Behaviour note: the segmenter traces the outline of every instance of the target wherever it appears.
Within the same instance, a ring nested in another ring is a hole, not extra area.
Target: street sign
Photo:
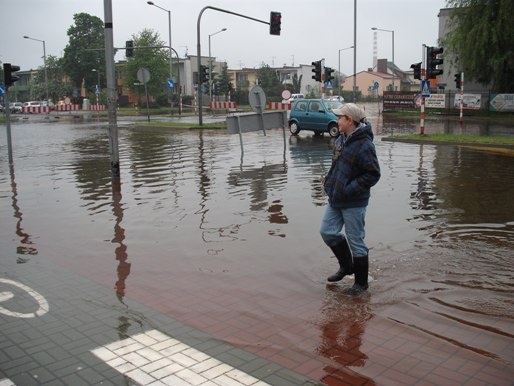
[[[430,95],[430,80],[422,80],[421,85],[421,93],[423,97],[429,97]]]
[[[379,88],[379,84],[376,80],[373,85],[373,89],[376,90]]]
[[[95,87],[95,94],[98,95],[100,94],[100,91],[98,83]]]
[[[146,84],[150,79],[150,73],[148,69],[144,68],[139,68],[137,72],[137,79],[142,83]]]
[[[282,99],[288,100],[287,99],[291,98],[291,94],[290,90],[286,89],[284,89],[281,94]]]
[[[5,94],[5,90],[4,90],[3,86],[0,85],[0,96],[3,96]]]
[[[166,85],[167,83],[167,87],[170,89],[173,89],[174,87],[174,83],[172,79],[168,79]]]

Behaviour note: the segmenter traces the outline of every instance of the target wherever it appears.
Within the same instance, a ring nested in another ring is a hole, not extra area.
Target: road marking
[[[37,311],[32,313],[23,313],[11,311],[1,306],[0,307],[0,313],[2,313],[9,316],[21,318],[32,318],[44,315],[49,311],[49,305],[45,298],[37,292],[25,285],[21,283],[17,282],[13,280],[0,278],[0,282],[14,286],[19,288],[27,292],[31,297],[35,299],[39,306]],[[0,292],[0,303],[5,302],[13,298],[14,294],[8,290],[4,292]]]
[[[17,386],[9,379],[0,379],[0,386]]]
[[[93,349],[91,352],[110,366],[134,381],[141,385],[160,385],[189,386],[193,385],[212,386],[220,385],[265,386],[269,384],[218,360],[184,343],[156,330],[149,330],[126,339]]]

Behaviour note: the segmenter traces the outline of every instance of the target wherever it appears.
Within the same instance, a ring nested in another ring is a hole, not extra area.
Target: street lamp
[[[46,96],[46,100],[47,104],[49,102],[48,83],[47,69],[46,60],[46,48],[45,41],[27,36],[23,36],[23,38],[41,42],[43,43],[44,65],[45,82]]]
[[[171,11],[161,7],[157,5],[152,1],[147,1],[147,4],[154,6],[168,13],[169,34],[169,65],[170,79],[172,79],[172,50],[171,29]],[[173,106],[173,102],[170,97],[171,110]],[[180,71],[179,67],[177,70]],[[180,83],[178,86],[179,86],[180,89]],[[172,110],[171,113],[172,115]]]
[[[209,100],[212,101],[212,82],[213,84],[212,75],[212,68],[211,49],[211,36],[213,36],[219,33],[223,32],[227,30],[227,28],[224,28],[212,34],[208,35],[209,53]]]
[[[343,48],[338,50],[338,70],[339,78],[341,74],[340,65],[340,57],[341,51],[354,48],[354,46],[350,46],[350,47]],[[341,79],[339,79],[339,94],[337,95],[341,96]]]
[[[394,55],[394,30],[392,30],[380,29],[376,27],[372,27],[371,29],[375,31],[379,31],[388,32],[392,33],[392,90],[395,91],[395,74]]]
[[[99,102],[100,86],[100,74],[99,70],[95,69],[90,70],[97,73],[97,84],[95,92],[96,96],[96,103],[98,106]]]

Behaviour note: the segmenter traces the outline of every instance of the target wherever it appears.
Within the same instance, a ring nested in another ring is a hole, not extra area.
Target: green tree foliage
[[[65,77],[63,73],[62,64],[63,59],[50,55],[46,59],[46,65],[48,81],[48,87],[49,99],[55,102],[67,95],[70,85],[65,82]],[[35,77],[31,80],[31,99],[38,100],[46,100],[45,70],[44,66],[40,66]]]
[[[292,77],[292,81],[293,83],[292,85],[293,93],[300,93],[301,91],[301,86],[303,75],[300,75],[299,78],[297,73],[294,73]]]
[[[100,18],[84,13],[79,13],[74,15],[74,24],[68,29],[69,43],[65,48],[62,63],[64,72],[70,77],[73,87],[80,88],[84,79],[86,86],[91,85],[95,85],[97,81],[97,73],[92,71],[92,69],[100,70],[100,75],[104,74],[105,65],[104,42],[104,27],[103,22]],[[99,78],[105,80],[105,74]]]
[[[138,85],[137,72],[140,68],[146,68],[150,73],[150,80],[147,84],[148,93],[155,98],[163,99],[161,98],[167,92],[166,85],[166,81],[169,77],[169,50],[166,48],[144,48],[148,47],[165,46],[166,44],[160,40],[159,34],[150,29],[145,29],[137,35],[133,35],[132,39],[134,43],[134,52],[132,57],[127,58],[127,62],[124,68],[124,81],[126,85],[133,93],[138,94],[144,93],[144,87]]]
[[[217,79],[216,79],[218,83],[220,95],[227,95],[229,91],[233,93],[233,86],[230,81],[230,78],[228,72],[228,67],[226,63],[224,63],[221,69],[221,73]]]
[[[451,13],[450,20],[451,30],[442,43],[445,48],[455,56],[457,68],[465,73],[465,80],[473,79],[483,85],[491,85],[492,89],[499,92],[514,92],[514,24],[511,19],[514,12],[514,1],[510,0],[448,0],[448,6],[454,8]]]
[[[276,71],[266,64],[262,64],[262,67],[257,70],[257,77],[260,85],[264,91],[266,96],[266,99],[270,101],[281,101],[281,93],[283,86],[280,81],[279,77]]]

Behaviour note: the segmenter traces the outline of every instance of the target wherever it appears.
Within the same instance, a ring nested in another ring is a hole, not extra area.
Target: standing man
[[[370,188],[380,180],[380,167],[376,154],[371,126],[365,119],[365,111],[355,104],[349,103],[332,111],[337,116],[340,135],[335,142],[331,167],[324,181],[324,189],[328,196],[328,203],[322,218],[320,229],[320,233],[326,245],[330,247],[337,259],[340,267],[338,271],[326,279],[330,282],[340,281],[346,275],[355,274],[355,283],[350,290],[350,294],[360,294],[368,289],[368,270],[369,264],[368,249],[364,241],[365,235],[365,216],[370,196]],[[345,228],[345,236],[340,232]]]

